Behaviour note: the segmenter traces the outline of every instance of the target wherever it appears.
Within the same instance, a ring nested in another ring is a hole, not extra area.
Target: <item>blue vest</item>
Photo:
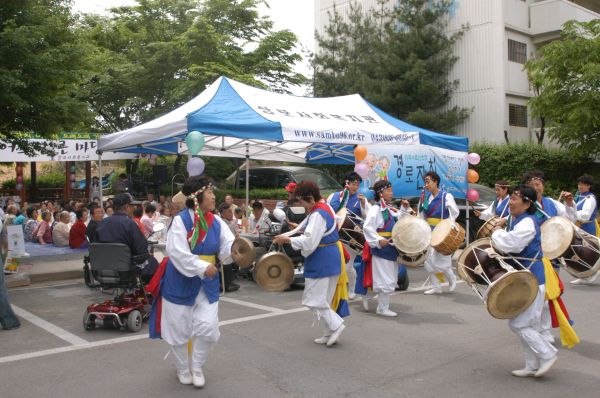
[[[346,204],[346,208],[354,213],[360,217],[361,215],[361,206],[360,201],[358,198],[358,192],[352,195],[349,195],[348,200]],[[340,194],[344,191],[340,191],[342,192],[337,192],[332,195],[329,203],[330,205],[336,213],[340,210],[341,206]]]
[[[534,274],[538,281],[539,285],[545,284],[544,266],[541,260],[543,256],[541,245],[541,238],[540,229],[535,216],[524,213],[519,216],[511,220],[508,231],[512,231],[517,224],[525,219],[530,218],[534,221],[535,232],[536,230],[535,236],[529,244],[519,253],[509,253],[517,257],[531,258],[536,260],[531,261],[518,259],[518,260]]]
[[[334,231],[328,235],[324,235],[315,251],[306,257],[304,265],[304,276],[310,278],[318,278],[327,277],[340,274],[342,265],[341,262],[342,255],[337,243],[339,239],[337,228],[334,228]],[[317,217],[316,213],[320,214],[326,221],[326,231],[328,231],[334,226],[334,218],[326,211],[322,209],[317,209],[308,217]]]
[[[191,277],[187,277],[180,273],[172,263],[170,259],[166,267],[165,273],[161,282],[161,295],[170,302],[177,304],[190,306],[194,305],[197,296],[201,288],[203,288],[210,304],[219,300],[219,273],[211,278],[202,279],[198,276]],[[221,225],[216,218],[208,231],[206,236],[203,242],[199,242],[191,252],[196,255],[217,255],[219,252]],[[193,221],[187,208],[177,214],[182,220],[188,232],[193,229]]]
[[[392,261],[396,261],[399,255],[399,253],[395,246],[391,244],[389,244],[382,248],[371,248],[371,252],[373,256],[379,257],[388,260]],[[387,222],[385,222],[383,227],[377,229],[377,232],[391,232],[395,224],[395,220],[390,211],[390,216]],[[380,208],[377,204],[376,206]]]
[[[545,213],[550,217],[558,216],[558,210],[554,203],[551,199],[546,197],[542,197],[541,209]],[[542,225],[548,218],[547,216],[540,211],[540,206],[539,202],[535,203],[537,210],[535,214],[535,219],[538,225]]]
[[[598,206],[594,209],[589,221],[581,225],[580,228],[592,235],[596,236],[596,228],[595,221],[597,217],[598,213],[598,207]],[[581,211],[583,208],[585,202],[584,198],[591,196],[595,198],[592,192],[586,192],[581,194],[580,194],[575,198],[575,202],[577,203],[576,207],[577,211]],[[595,203],[598,205],[598,202]]]
[[[496,204],[495,211],[496,216],[501,217],[507,217],[509,213],[508,208],[509,196],[507,196],[507,197],[498,203],[498,199],[497,198],[494,202],[495,206]]]

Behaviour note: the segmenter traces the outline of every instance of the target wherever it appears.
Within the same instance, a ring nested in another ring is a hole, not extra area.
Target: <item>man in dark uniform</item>
[[[139,201],[134,201],[132,196],[128,193],[122,193],[116,195],[113,200],[114,214],[98,224],[94,237],[93,242],[106,243],[121,243],[126,244],[130,248],[133,260],[136,265],[142,268],[142,279],[147,283],[151,278],[158,266],[158,261],[148,252],[148,242],[135,222],[131,217],[134,210]]]

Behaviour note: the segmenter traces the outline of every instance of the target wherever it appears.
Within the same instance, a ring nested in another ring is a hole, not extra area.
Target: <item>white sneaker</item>
[[[369,302],[368,298],[363,296],[362,299],[362,306],[364,310],[364,311],[368,312],[369,310]]]
[[[325,345],[328,341],[330,337],[330,336],[326,335],[328,336],[324,336],[314,339],[314,343],[322,345]]]
[[[355,292],[349,292],[348,295],[348,299],[351,300],[355,299],[356,297],[356,296]]]
[[[514,370],[511,372],[513,376],[518,377],[531,377],[535,376],[536,372],[536,370],[529,369],[527,368],[522,368],[524,369]]]
[[[192,373],[193,385],[198,388],[200,388],[204,387],[205,383],[205,378],[202,370],[201,369],[197,369],[192,371]]]
[[[574,285],[591,285],[592,283],[587,279],[576,279],[570,282],[570,283]]]
[[[424,294],[429,295],[437,294],[441,294],[442,292],[442,290],[438,288],[433,288],[424,292]]]
[[[540,366],[539,368],[534,375],[536,377],[540,377],[547,373],[557,360],[557,356],[555,355],[554,357],[548,360],[544,361],[540,361]]]
[[[555,337],[549,332],[545,332],[547,333],[542,333],[542,337],[549,343],[553,345],[555,344]]]
[[[451,292],[455,290],[456,286],[456,276],[453,275],[450,280],[449,283],[449,292]]]
[[[395,312],[388,309],[384,311],[376,311],[376,314],[387,317],[396,317],[398,314]]]
[[[335,344],[338,340],[340,336],[345,328],[345,326],[346,325],[342,324],[332,333],[328,340],[326,344],[327,346],[331,346]]]
[[[192,384],[193,380],[191,373],[188,368],[184,370],[177,370],[177,376],[179,380],[180,383],[184,385],[188,385]]]

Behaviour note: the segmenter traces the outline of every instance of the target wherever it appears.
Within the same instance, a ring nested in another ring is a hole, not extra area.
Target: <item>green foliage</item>
[[[549,136],[557,141],[564,147],[569,148],[583,155],[592,156],[600,154],[600,18],[589,22],[569,21],[563,26],[562,39],[554,41],[542,48],[540,57],[527,62],[526,66],[533,88],[540,94],[529,101],[534,115],[545,118]]]
[[[506,179],[512,184],[520,183],[523,175],[526,171],[535,169],[543,171],[546,175],[545,192],[548,196],[557,197],[562,190],[575,191],[577,178],[586,172],[594,175],[596,181],[600,181],[600,165],[592,162],[589,158],[581,156],[571,151],[558,149],[549,149],[543,146],[534,144],[516,144],[506,145],[476,144],[471,146],[470,151],[480,154],[481,158],[480,164],[471,167],[479,172],[481,184],[491,186],[499,179]]]
[[[426,0],[403,0],[393,9],[388,8],[389,0],[379,0],[376,10],[365,11],[355,4],[351,5],[347,16],[349,22],[345,22],[335,7],[324,35],[317,34],[319,53],[313,57],[314,75],[314,92],[316,96],[332,96],[359,93],[376,106],[396,117],[424,128],[450,133],[455,132],[455,127],[468,117],[469,110],[456,107],[447,110],[447,105],[459,81],[448,81],[448,75],[457,59],[452,53],[454,43],[462,36],[462,30],[449,36],[445,34],[446,17],[450,4],[447,0],[433,2]]]
[[[43,175],[37,176],[37,188],[57,188],[64,187],[65,183],[65,177],[64,173],[57,172],[54,172]],[[13,178],[13,179],[5,181],[2,183],[3,188],[14,189],[17,181]],[[23,180],[25,185],[25,186],[29,187],[31,182],[29,178],[27,178]]]
[[[18,144],[22,150],[31,155],[34,149],[43,150],[39,145],[31,145],[17,136],[15,132],[28,132],[32,131],[47,137],[63,131],[78,131],[92,120],[86,102],[78,98],[79,84],[88,77],[91,69],[88,57],[91,48],[81,36],[75,18],[70,12],[70,0],[36,0],[16,1],[0,1],[0,88],[0,139]]]

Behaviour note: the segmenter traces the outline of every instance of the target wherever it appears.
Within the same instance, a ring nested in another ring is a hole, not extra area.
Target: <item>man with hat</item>
[[[294,207],[300,207],[299,201],[294,194],[297,184],[298,183],[293,182],[289,182],[284,188],[288,193],[288,200],[286,206],[282,209],[285,213],[286,217],[286,222],[282,226],[282,233],[286,232],[295,228],[306,218],[306,213],[298,214],[294,213],[291,208]]]
[[[98,225],[93,238],[93,242],[106,243],[122,243],[127,245],[130,249],[134,261],[142,270],[142,278],[145,282],[149,281],[158,266],[158,261],[148,252],[148,242],[135,222],[131,218],[136,205],[142,203],[135,200],[130,193],[120,193],[114,197],[113,202],[114,214],[102,220]]]

